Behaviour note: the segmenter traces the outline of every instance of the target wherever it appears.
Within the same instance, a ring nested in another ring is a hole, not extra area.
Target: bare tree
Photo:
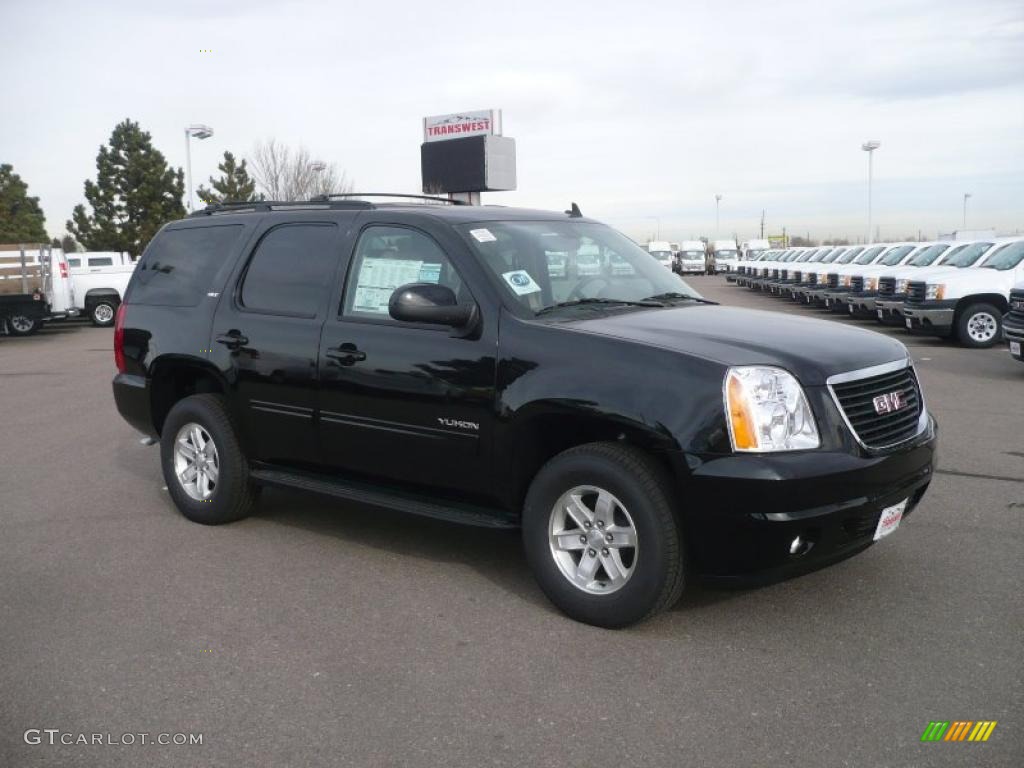
[[[306,147],[291,148],[272,138],[257,143],[248,160],[251,167],[251,173],[260,191],[266,199],[284,201],[307,200],[314,195],[350,193],[353,189],[352,182],[344,171],[339,170],[335,163],[326,163],[314,160]]]

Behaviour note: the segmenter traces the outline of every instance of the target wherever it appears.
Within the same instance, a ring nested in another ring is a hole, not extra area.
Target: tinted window
[[[68,264],[70,268],[77,268],[81,266],[81,259],[77,258],[68,258]]]
[[[90,267],[105,266],[113,266],[113,261],[111,257],[97,257],[95,258],[89,258],[88,263]]]
[[[334,243],[336,228],[330,224],[294,224],[275,227],[261,239],[246,270],[240,293],[240,303],[248,310],[261,312],[309,317],[315,317],[330,285],[338,259]]]
[[[415,230],[399,227],[374,226],[366,229],[360,237],[347,281],[343,307],[345,315],[381,318],[389,318],[388,303],[393,292],[400,286],[412,283],[430,283],[444,285],[452,289],[460,303],[467,303],[472,300],[447,256],[429,236]],[[553,249],[547,265],[562,263]],[[560,275],[564,271],[560,266],[553,271]]]
[[[225,263],[242,231],[242,225],[219,225],[165,230],[158,234],[146,250],[135,272],[126,301],[133,303],[176,306],[196,306],[207,292],[217,290],[212,282],[218,271]]]

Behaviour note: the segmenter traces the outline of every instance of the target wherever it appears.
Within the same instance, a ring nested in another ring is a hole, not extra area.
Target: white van
[[[649,253],[657,259],[662,265],[671,270],[673,266],[673,253],[671,245],[668,241],[649,241],[646,247]]]
[[[731,272],[735,272],[737,268],[739,260],[739,251],[735,240],[716,240],[711,242],[711,252],[708,267],[708,271],[712,274],[717,274],[718,271]]]
[[[676,263],[675,271],[681,274],[694,273],[701,274],[705,272],[706,268],[706,250],[704,242],[698,240],[694,241],[684,241],[681,243]]]

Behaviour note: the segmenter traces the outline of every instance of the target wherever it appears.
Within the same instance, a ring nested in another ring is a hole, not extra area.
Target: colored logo
[[[924,742],[949,741],[958,741],[983,742],[988,740],[997,725],[997,721],[931,721],[922,734],[920,740]]]

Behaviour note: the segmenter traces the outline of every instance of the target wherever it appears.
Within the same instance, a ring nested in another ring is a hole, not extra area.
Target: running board
[[[391,509],[407,513],[461,524],[500,529],[514,529],[519,527],[517,522],[504,510],[452,501],[435,501],[423,498],[406,491],[344,479],[291,472],[274,469],[254,468],[250,473],[251,479],[259,484],[309,492],[363,504]]]

